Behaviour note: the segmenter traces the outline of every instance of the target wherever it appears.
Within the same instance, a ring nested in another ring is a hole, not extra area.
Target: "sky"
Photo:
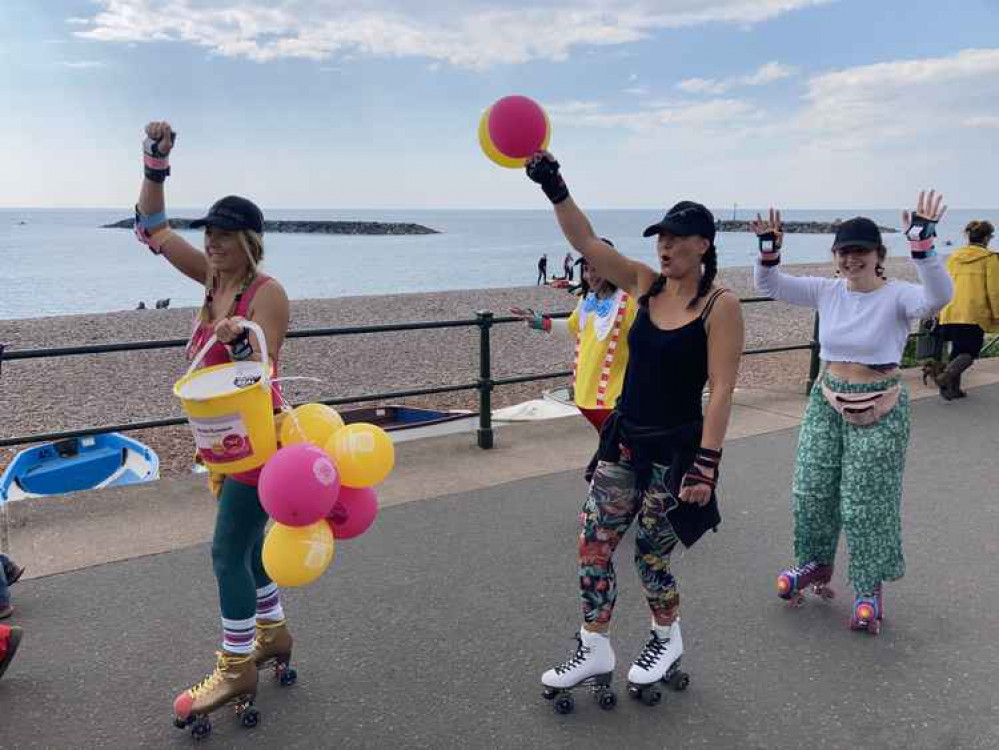
[[[0,5],[0,207],[128,207],[139,186],[142,130],[148,119],[168,119],[179,134],[168,187],[168,205],[203,206],[228,193],[246,194],[266,208],[545,208],[544,198],[519,170],[502,169],[486,159],[475,140],[479,116],[496,99],[513,93],[531,96],[547,109],[552,125],[551,145],[577,203],[591,208],[651,208],[688,198],[716,206],[783,206],[789,208],[890,208],[911,203],[920,188],[938,188],[953,208],[999,207],[999,0],[573,0],[370,0],[1,0]]]

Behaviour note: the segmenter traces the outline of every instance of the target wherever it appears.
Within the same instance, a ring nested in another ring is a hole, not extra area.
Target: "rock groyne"
[[[808,221],[791,221],[783,222],[784,233],[834,234],[838,229],[842,221],[836,220],[832,222]],[[749,221],[737,220],[717,220],[716,226],[718,232],[751,232]],[[898,233],[896,228],[881,226],[880,228],[883,233]]]
[[[264,220],[264,233],[334,234],[339,235],[420,235],[437,234],[439,231],[414,223],[346,221],[318,221]],[[171,218],[169,224],[171,228],[181,230],[191,229],[191,223],[195,219]],[[109,224],[104,225],[100,228],[113,228],[130,229],[134,228],[134,217]]]

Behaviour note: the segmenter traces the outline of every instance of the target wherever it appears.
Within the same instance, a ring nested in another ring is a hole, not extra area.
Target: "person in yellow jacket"
[[[988,246],[994,235],[994,227],[989,221],[972,221],[965,228],[969,244],[953,252],[946,261],[947,270],[954,282],[955,291],[952,301],[941,310],[939,317],[940,328],[943,338],[951,342],[950,364],[935,378],[942,397],[947,400],[967,396],[960,386],[961,376],[981,353],[985,332],[999,330],[999,254],[989,251]]]
[[[575,340],[574,373],[574,400],[581,413],[599,431],[620,395],[628,359],[628,334],[637,312],[636,302],[630,295],[596,274],[585,261],[582,265],[583,296],[568,319],[554,319],[529,309],[512,308],[511,313],[525,320],[530,328],[550,332],[563,338]]]

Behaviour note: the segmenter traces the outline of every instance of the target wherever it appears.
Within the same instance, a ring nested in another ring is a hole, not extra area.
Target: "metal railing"
[[[514,384],[570,377],[573,371],[565,370],[500,378],[492,377],[491,329],[496,325],[522,323],[521,319],[512,316],[496,317],[492,311],[478,311],[474,319],[404,323],[353,327],[304,329],[289,332],[286,338],[313,338],[409,331],[476,327],[479,331],[479,376],[475,381],[444,386],[372,393],[339,398],[322,399],[319,403],[334,406],[474,390],[478,390],[479,420],[476,436],[477,444],[482,449],[492,448],[494,443],[492,420],[492,392],[495,388]],[[187,339],[166,339],[79,346],[17,350],[7,350],[0,343],[0,377],[4,362],[34,359],[185,347]],[[0,438],[0,447],[80,437],[109,432],[122,432],[186,424],[187,420],[182,417],[148,420],[77,429]],[[743,356],[810,350],[809,389],[819,373],[818,344],[818,318],[816,314],[810,343],[752,349],[743,352]],[[740,300],[743,305],[775,301],[768,297],[749,297]],[[571,313],[553,313],[552,318],[567,318]]]

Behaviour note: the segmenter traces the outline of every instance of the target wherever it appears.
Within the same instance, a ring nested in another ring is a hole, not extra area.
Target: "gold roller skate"
[[[227,705],[233,705],[243,727],[254,728],[259,722],[259,712],[253,706],[257,690],[257,669],[251,654],[235,654],[217,651],[217,663],[214,671],[199,683],[178,695],[174,702],[174,724],[179,728],[190,727],[192,736],[198,741],[209,736],[212,726],[208,715]]]
[[[257,668],[263,669],[273,665],[275,677],[281,686],[285,687],[293,685],[297,679],[297,672],[290,664],[293,640],[285,619],[278,621],[258,621],[256,627],[256,634],[254,644],[253,658]]]

